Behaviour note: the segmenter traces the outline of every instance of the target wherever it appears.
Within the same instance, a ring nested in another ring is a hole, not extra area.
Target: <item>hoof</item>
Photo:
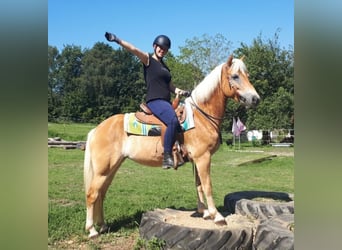
[[[89,239],[93,239],[98,237],[99,235],[99,233],[97,232],[95,233],[90,233],[88,236]]]
[[[206,208],[203,213],[203,219],[207,220],[212,218],[211,217],[211,216],[208,210]]]
[[[219,226],[223,226],[227,225],[227,222],[224,220],[220,220],[222,221],[215,221],[215,225]]]
[[[227,223],[225,219],[222,215],[218,213],[215,218],[214,223],[219,226],[223,226],[228,224]]]
[[[90,239],[96,238],[99,234],[93,226],[89,231],[91,232],[89,234],[88,237]]]

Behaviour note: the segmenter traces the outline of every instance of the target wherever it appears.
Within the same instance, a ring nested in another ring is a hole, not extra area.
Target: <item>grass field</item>
[[[143,212],[157,208],[182,208],[195,210],[197,202],[192,165],[188,163],[175,171],[141,166],[128,160],[121,167],[108,191],[104,205],[106,222],[110,225],[110,233],[100,236],[97,240],[87,241],[87,233],[84,229],[85,219],[85,197],[83,185],[83,161],[84,151],[78,150],[69,150],[50,148],[48,152],[48,171],[49,175],[48,206],[48,243],[49,249],[71,248],[92,249],[101,249],[107,246],[118,246],[118,249],[132,249],[139,240],[139,223]],[[294,192],[294,156],[287,156],[293,152],[294,148],[280,148],[264,147],[253,148],[246,145],[241,147],[240,151],[235,151],[223,143],[217,153],[213,156],[211,172],[214,196],[218,210],[223,211],[224,196],[231,192],[251,190]],[[87,124],[69,124],[65,125],[55,124],[48,124],[49,137],[57,136],[67,140],[85,140],[87,132],[95,125]],[[274,153],[284,153],[264,162],[238,166],[242,163],[267,156]]]

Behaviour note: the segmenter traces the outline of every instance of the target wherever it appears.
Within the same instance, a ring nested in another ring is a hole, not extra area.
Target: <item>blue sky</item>
[[[272,39],[279,28],[279,41],[281,46],[287,49],[294,44],[294,0],[174,0],[164,1],[142,0],[126,0],[122,1],[112,0],[100,0],[96,1],[84,0],[48,0],[48,44],[56,47],[61,51],[65,45],[78,45],[83,49],[92,47],[97,42],[107,42],[103,34],[107,31],[112,32],[121,38],[130,42],[142,50],[148,52],[152,52],[152,41],[158,34],[164,34],[170,37],[172,41],[172,51],[176,56],[179,52],[179,46],[185,46],[185,41],[206,34],[213,36],[220,33],[233,43],[232,49],[238,48],[241,42],[249,45],[260,33],[264,39]],[[110,43],[114,48],[118,48],[118,44]]]

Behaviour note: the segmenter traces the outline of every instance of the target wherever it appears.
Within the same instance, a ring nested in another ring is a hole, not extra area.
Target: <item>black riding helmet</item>
[[[155,44],[163,48],[164,49],[170,49],[171,45],[171,41],[170,40],[167,36],[163,35],[160,35],[156,37],[153,43],[154,46]]]

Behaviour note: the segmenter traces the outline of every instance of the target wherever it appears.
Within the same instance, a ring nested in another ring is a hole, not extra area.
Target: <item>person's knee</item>
[[[176,116],[172,118],[170,122],[170,125],[174,128],[176,129],[179,125],[179,122]]]

